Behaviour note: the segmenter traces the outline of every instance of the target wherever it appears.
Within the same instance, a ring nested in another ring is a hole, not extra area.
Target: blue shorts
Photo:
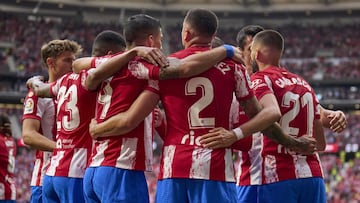
[[[60,202],[73,203],[84,203],[83,184],[83,179],[81,178],[75,178],[55,176],[49,176],[45,175],[43,181],[43,202],[46,203],[56,203]]]
[[[42,190],[42,186],[31,186],[31,192],[30,203],[42,203],[42,197],[43,199]]]
[[[287,180],[269,184],[261,185],[258,191],[259,202],[264,203],[277,203],[281,202],[292,203],[297,203],[301,202],[308,203],[326,203],[325,183],[323,179],[319,177],[314,178],[303,178],[299,179]]]
[[[160,203],[164,202],[169,203],[178,203],[182,202],[195,203],[201,202],[212,203],[220,203],[224,202],[229,203],[236,203],[236,187],[235,183],[231,183],[227,182],[206,180],[194,179],[189,179],[175,178],[173,179],[166,179],[158,181],[157,185],[156,202]]]
[[[236,187],[237,191],[237,202],[240,203],[257,203],[258,201],[258,189],[259,185],[250,185],[246,186],[238,186]]]
[[[16,201],[14,200],[0,200],[0,203],[16,203]]]
[[[99,167],[90,167],[86,169],[84,179],[84,193],[85,199],[87,203],[121,203],[119,202],[128,203],[148,203],[149,201],[148,189],[146,179],[143,171],[121,169],[113,167],[108,167],[103,166]]]

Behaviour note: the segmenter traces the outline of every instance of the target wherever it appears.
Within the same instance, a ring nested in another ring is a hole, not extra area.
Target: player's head
[[[211,47],[214,48],[224,45],[224,41],[220,38],[216,36],[215,36],[211,42]]]
[[[11,123],[9,118],[7,114],[3,113],[0,113],[0,133],[5,135],[7,136],[11,136],[12,134],[11,127]]]
[[[160,21],[157,19],[148,15],[142,14],[139,14],[129,17],[124,27],[124,35],[126,42],[127,47],[139,46],[146,46],[151,47],[162,48],[162,34]]]
[[[42,46],[41,50],[41,54],[42,60],[48,69],[49,75],[49,80],[55,80],[72,70],[72,63],[76,56],[82,52],[82,48],[76,41],[66,40],[53,40]]]
[[[258,25],[250,25],[243,27],[238,33],[236,39],[237,44],[239,48],[240,49],[244,64],[246,67],[248,74],[252,74],[253,70],[252,71],[252,66],[250,60],[250,49],[253,39],[254,36],[258,33],[264,30],[264,28]]]
[[[183,24],[181,36],[182,36],[182,43],[185,48],[190,46],[194,44],[210,44],[212,40],[215,36],[217,31],[218,25],[218,19],[216,15],[212,11],[204,9],[190,9],[187,13],[184,19]]]
[[[123,51],[126,49],[126,44],[124,39],[119,33],[109,30],[105,30],[100,33],[95,37],[92,48],[92,56],[98,57]]]
[[[264,30],[255,35],[251,47],[251,58],[252,64],[257,65],[262,64],[278,66],[279,65],[279,61],[283,51],[284,47],[284,40],[281,34],[278,32],[274,30]]]

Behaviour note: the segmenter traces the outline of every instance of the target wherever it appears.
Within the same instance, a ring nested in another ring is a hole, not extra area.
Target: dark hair
[[[2,133],[6,135],[11,135],[11,123],[8,115],[4,113],[0,113],[0,133]]]
[[[138,14],[128,18],[127,22],[125,23],[124,30],[124,34],[127,45],[132,43],[136,40],[145,38],[149,35],[156,35],[161,27],[160,21],[157,19],[148,15],[142,14]]]
[[[253,38],[254,44],[259,44],[270,47],[274,48],[279,51],[282,52],[284,48],[284,40],[281,34],[278,32],[274,30],[264,30],[255,35],[254,40]]]
[[[258,25],[250,25],[243,27],[238,33],[236,39],[237,45],[242,49],[244,49],[246,39],[248,36],[253,37],[258,33],[264,30],[264,28]]]
[[[192,9],[187,12],[187,13],[185,17],[184,22],[188,23],[191,27],[193,29],[200,35],[202,35],[208,37],[212,36],[217,32],[218,24],[218,19],[215,13],[209,10],[203,9]]]
[[[220,38],[216,36],[215,36],[211,42],[211,47],[214,48],[224,45],[224,41]]]
[[[94,40],[92,48],[92,55],[95,56],[103,56],[107,54],[110,51],[114,53],[121,51],[125,51],[126,45],[124,38],[118,33],[114,31],[110,30],[105,30],[98,34]]]

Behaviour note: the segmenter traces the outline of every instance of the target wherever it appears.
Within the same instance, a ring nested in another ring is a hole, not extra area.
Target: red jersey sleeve
[[[254,94],[251,88],[251,84],[249,75],[247,73],[245,68],[241,65],[235,63],[235,70],[234,75],[236,83],[236,87],[235,94],[237,99],[240,100],[244,100],[248,99],[254,95]]]
[[[265,75],[260,72],[256,73],[255,73],[251,76],[252,86],[252,87],[257,98],[259,100],[265,95],[269,93],[273,93],[273,91],[271,87],[271,82],[269,77]]]

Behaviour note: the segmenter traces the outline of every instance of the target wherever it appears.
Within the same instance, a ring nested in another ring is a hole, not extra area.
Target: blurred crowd
[[[360,24],[330,25],[325,26],[292,24],[273,28],[280,31],[285,37],[285,50],[282,65],[288,69],[301,75],[306,79],[318,80],[331,79],[355,79],[360,77],[360,39],[356,30],[360,30]],[[9,68],[9,60],[13,60],[19,79],[9,85],[0,81],[0,91],[5,92],[9,91],[26,92],[24,83],[27,77],[39,74],[47,74],[41,63],[40,49],[43,43],[49,40],[57,38],[74,40],[80,43],[84,49],[83,56],[89,56],[91,52],[91,44],[96,34],[103,30],[108,29],[121,32],[122,26],[118,24],[93,24],[73,21],[59,22],[52,20],[40,19],[36,17],[30,19],[24,16],[16,16],[12,14],[0,13],[0,43],[11,45],[0,49],[0,73]],[[341,133],[336,133],[326,130],[327,143],[337,145],[337,151],[322,153],[321,159],[326,181],[328,203],[351,203],[360,201],[360,155],[358,151],[358,146],[360,142],[360,115],[348,114],[348,128]],[[30,195],[30,189],[29,185],[34,157],[34,151],[26,147],[18,147],[18,154],[16,160],[16,166],[17,202],[27,202]],[[320,99],[360,99],[359,87],[354,86],[350,87],[316,87],[315,89]],[[169,52],[173,52],[182,49],[180,34],[181,25],[169,26],[164,30],[167,40]],[[161,141],[157,141],[153,146],[156,151],[154,159],[154,171],[146,173],[151,197],[154,197],[156,190],[156,183],[159,166]],[[231,28],[220,28],[218,35],[227,43],[234,44],[238,28]],[[11,115],[16,115],[20,124],[21,122],[22,109],[5,108],[1,107],[0,112],[5,112]],[[346,157],[345,152],[353,153],[352,157]]]

